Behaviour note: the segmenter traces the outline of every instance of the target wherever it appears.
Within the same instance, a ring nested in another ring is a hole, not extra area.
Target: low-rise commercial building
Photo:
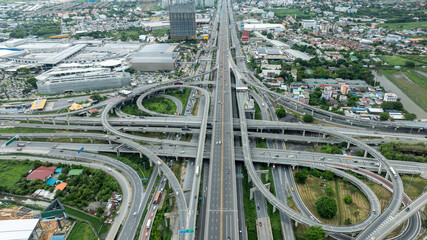
[[[120,88],[124,86],[130,85],[130,74],[126,72],[114,72],[107,68],[76,68],[67,70],[59,69],[52,69],[36,77],[37,79],[37,86],[40,94],[55,94],[67,92],[78,92],[92,90],[116,88]]]
[[[132,68],[138,71],[160,71],[162,70],[167,71],[171,71],[175,70],[179,56],[179,55],[175,50],[177,46],[176,44],[152,44],[144,46],[141,51],[131,54],[128,59],[130,64]]]

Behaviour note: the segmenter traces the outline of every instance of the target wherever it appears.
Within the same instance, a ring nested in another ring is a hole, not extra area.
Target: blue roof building
[[[46,184],[50,186],[54,186],[58,180],[57,178],[49,178],[51,179],[47,180]]]

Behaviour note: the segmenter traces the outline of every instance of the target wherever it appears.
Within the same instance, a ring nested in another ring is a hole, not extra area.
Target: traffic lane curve
[[[159,91],[170,89],[187,88],[194,89],[198,91],[203,92],[202,93],[206,99],[210,97],[210,93],[204,89],[196,86],[188,85],[166,85],[168,86],[164,86],[156,88],[151,89],[151,90],[144,93],[138,97],[137,102],[137,106],[140,111],[145,112],[151,115],[156,116],[168,117],[175,116],[186,116],[184,115],[175,115],[159,113],[149,110],[148,109],[144,107],[142,103],[145,98]]]
[[[365,176],[372,181],[382,186],[386,189],[391,192],[393,191],[393,185],[386,179],[378,175],[366,170],[341,164],[328,164],[342,169],[350,170],[354,172]],[[409,218],[408,226],[403,230],[400,234],[394,237],[390,239],[400,239],[405,240],[414,239],[417,235],[416,233],[420,231],[421,225],[421,219],[419,213],[418,215],[414,215]],[[412,201],[405,193],[402,202],[404,205],[409,205]]]
[[[156,155],[152,152],[137,143],[130,140],[115,137],[115,141],[122,143],[128,146],[137,150],[148,158],[155,164],[157,164],[160,169],[167,178],[173,189],[177,200],[178,209],[180,218],[181,229],[183,229],[186,224],[186,220],[187,210],[188,210],[186,201],[184,197],[183,191],[178,180],[169,167]],[[113,128],[108,121],[108,112],[123,100],[115,100],[106,105],[105,111],[103,111],[101,115],[101,119],[102,123],[106,130],[123,137],[127,137],[137,140],[138,138],[132,135],[122,133]]]
[[[279,200],[270,192],[265,188],[262,182],[259,178],[253,165],[248,142],[248,138],[246,130],[246,123],[243,110],[242,108],[239,108],[241,119],[241,127],[243,148],[243,152],[246,165],[248,169],[248,173],[251,177],[257,187],[270,202],[275,206],[282,211],[287,213],[290,217],[297,221],[302,222],[309,225],[318,225],[320,224],[308,218],[301,215],[292,209],[286,206]],[[370,222],[366,221],[366,220],[356,225],[350,226],[340,226],[322,225],[326,231],[339,232],[356,232],[361,230],[365,228]],[[239,95],[238,100],[241,104],[242,100]]]

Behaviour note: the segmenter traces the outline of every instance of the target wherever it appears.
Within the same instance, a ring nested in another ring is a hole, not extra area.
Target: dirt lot
[[[25,207],[19,206],[13,206],[15,207],[0,209],[0,220],[4,220],[23,219],[30,219],[34,217],[32,216],[38,216],[39,218],[40,211],[31,210],[31,209]]]
[[[45,222],[42,221],[40,222],[42,227],[44,231],[39,239],[40,240],[49,240],[51,236],[56,235],[66,234],[66,233],[70,228],[72,226],[72,222],[67,219],[65,219],[60,221],[63,228],[62,229],[62,230],[59,229],[57,221],[53,221]]]

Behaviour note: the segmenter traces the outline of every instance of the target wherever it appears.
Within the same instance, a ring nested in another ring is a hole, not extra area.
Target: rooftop
[[[0,221],[0,239],[17,240],[25,240],[30,239],[31,236],[33,231],[36,227],[39,221],[39,219],[22,219],[18,220],[4,220]]]

